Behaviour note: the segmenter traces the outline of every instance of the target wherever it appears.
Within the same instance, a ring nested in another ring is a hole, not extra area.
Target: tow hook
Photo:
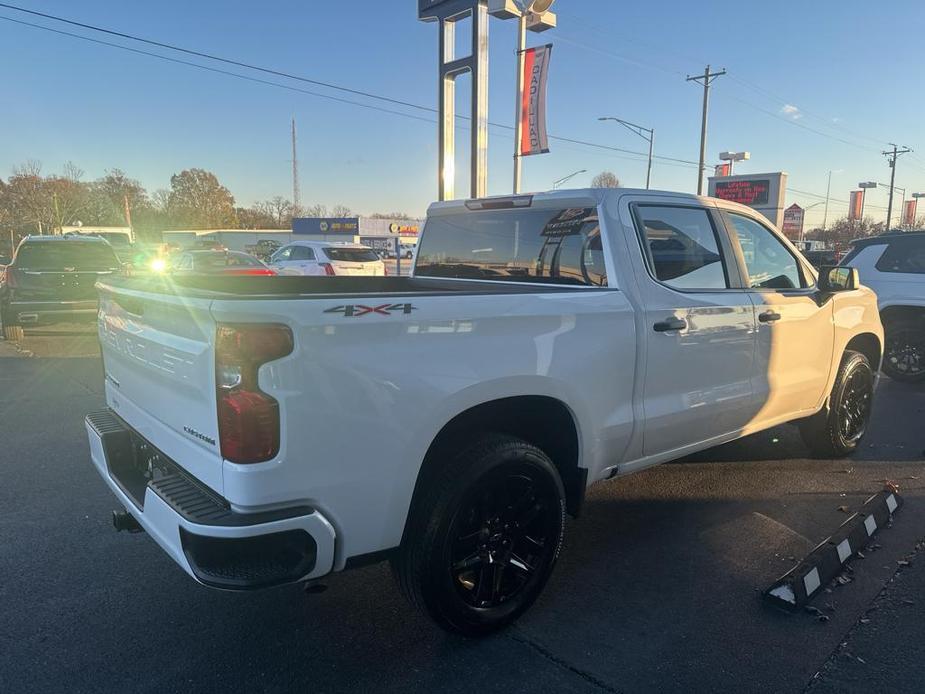
[[[126,531],[130,533],[138,533],[144,530],[133,515],[124,510],[112,510],[112,522],[114,527],[117,532]]]

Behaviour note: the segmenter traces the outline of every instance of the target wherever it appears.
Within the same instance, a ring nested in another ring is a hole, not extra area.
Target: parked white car
[[[383,276],[387,274],[384,263],[374,250],[365,245],[349,243],[339,243],[299,240],[290,243],[276,251],[270,258],[269,266],[280,275],[315,276]]]
[[[842,261],[842,265],[850,265],[858,269],[863,284],[874,290],[877,295],[885,332],[885,350],[882,368],[885,373],[896,380],[914,382],[925,380],[925,231],[913,232],[895,232],[856,241],[852,250]]]
[[[101,281],[99,318],[107,409],[86,418],[92,462],[126,511],[115,516],[121,526],[144,529],[188,574],[209,587],[244,590],[312,579],[389,558],[405,595],[444,628],[480,635],[504,626],[528,609],[543,589],[562,547],[566,513],[578,514],[589,484],[630,473],[787,422],[796,421],[811,450],[830,459],[854,452],[867,429],[883,337],[875,296],[849,268],[824,268],[820,276],[763,216],[744,206],[690,195],[632,189],[594,189],[433,204],[408,278],[237,278],[220,285],[120,279]]]

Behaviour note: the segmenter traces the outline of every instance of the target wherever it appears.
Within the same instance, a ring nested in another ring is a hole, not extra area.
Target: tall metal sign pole
[[[470,197],[485,197],[487,193],[488,132],[488,28],[489,18],[487,0],[419,0],[419,20],[439,23],[439,114],[438,199],[442,201],[455,198],[456,80],[461,74],[470,73],[472,83],[471,108]],[[456,22],[472,17],[472,40],[471,55],[456,57],[455,36]]]
[[[521,193],[522,169],[522,150],[523,122],[521,116],[521,111],[523,99],[524,81],[524,53],[526,49],[527,14],[526,7],[518,19],[518,35],[516,59],[515,63],[517,72],[516,79],[515,104],[515,120],[513,188],[513,194]],[[528,1],[527,5],[533,3]]]
[[[709,99],[709,90],[712,83],[718,77],[726,74],[726,70],[724,69],[716,73],[711,73],[708,64],[703,75],[689,76],[686,81],[693,81],[703,84],[703,99],[702,122],[700,146],[700,155],[698,175],[697,194],[702,196],[706,148],[707,126]]]

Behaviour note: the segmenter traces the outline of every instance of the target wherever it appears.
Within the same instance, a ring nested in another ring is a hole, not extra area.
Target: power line
[[[433,109],[409,102],[310,78],[282,71],[255,65],[162,42],[77,21],[0,2],[0,7],[17,11],[85,29],[195,56],[272,75],[328,88],[335,90],[420,110],[436,112]]]
[[[9,17],[0,16],[2,20],[29,27],[178,64],[257,83],[289,90],[334,101],[435,124],[436,120],[301,88],[172,57],[128,46]],[[394,98],[382,96],[329,83],[203,53],[165,43],[133,36],[129,34],[106,29],[0,3],[0,7],[18,10],[69,24],[176,51],[321,86],[434,114],[438,113],[437,109]],[[613,152],[623,153],[645,158],[648,153],[550,134],[550,139]],[[697,162],[658,154],[654,159],[697,167]],[[491,126],[506,130],[514,130],[512,125],[490,122]],[[468,121],[468,116],[457,116]]]

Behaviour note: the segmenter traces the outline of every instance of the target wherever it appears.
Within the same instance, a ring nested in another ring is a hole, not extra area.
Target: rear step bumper
[[[302,506],[251,513],[235,512],[223,498],[191,477],[175,463],[155,449],[109,410],[89,414],[85,421],[93,463],[110,488],[143,529],[191,576],[203,585],[228,590],[251,590],[320,577],[330,572],[334,563],[335,535],[333,526],[314,508]]]

